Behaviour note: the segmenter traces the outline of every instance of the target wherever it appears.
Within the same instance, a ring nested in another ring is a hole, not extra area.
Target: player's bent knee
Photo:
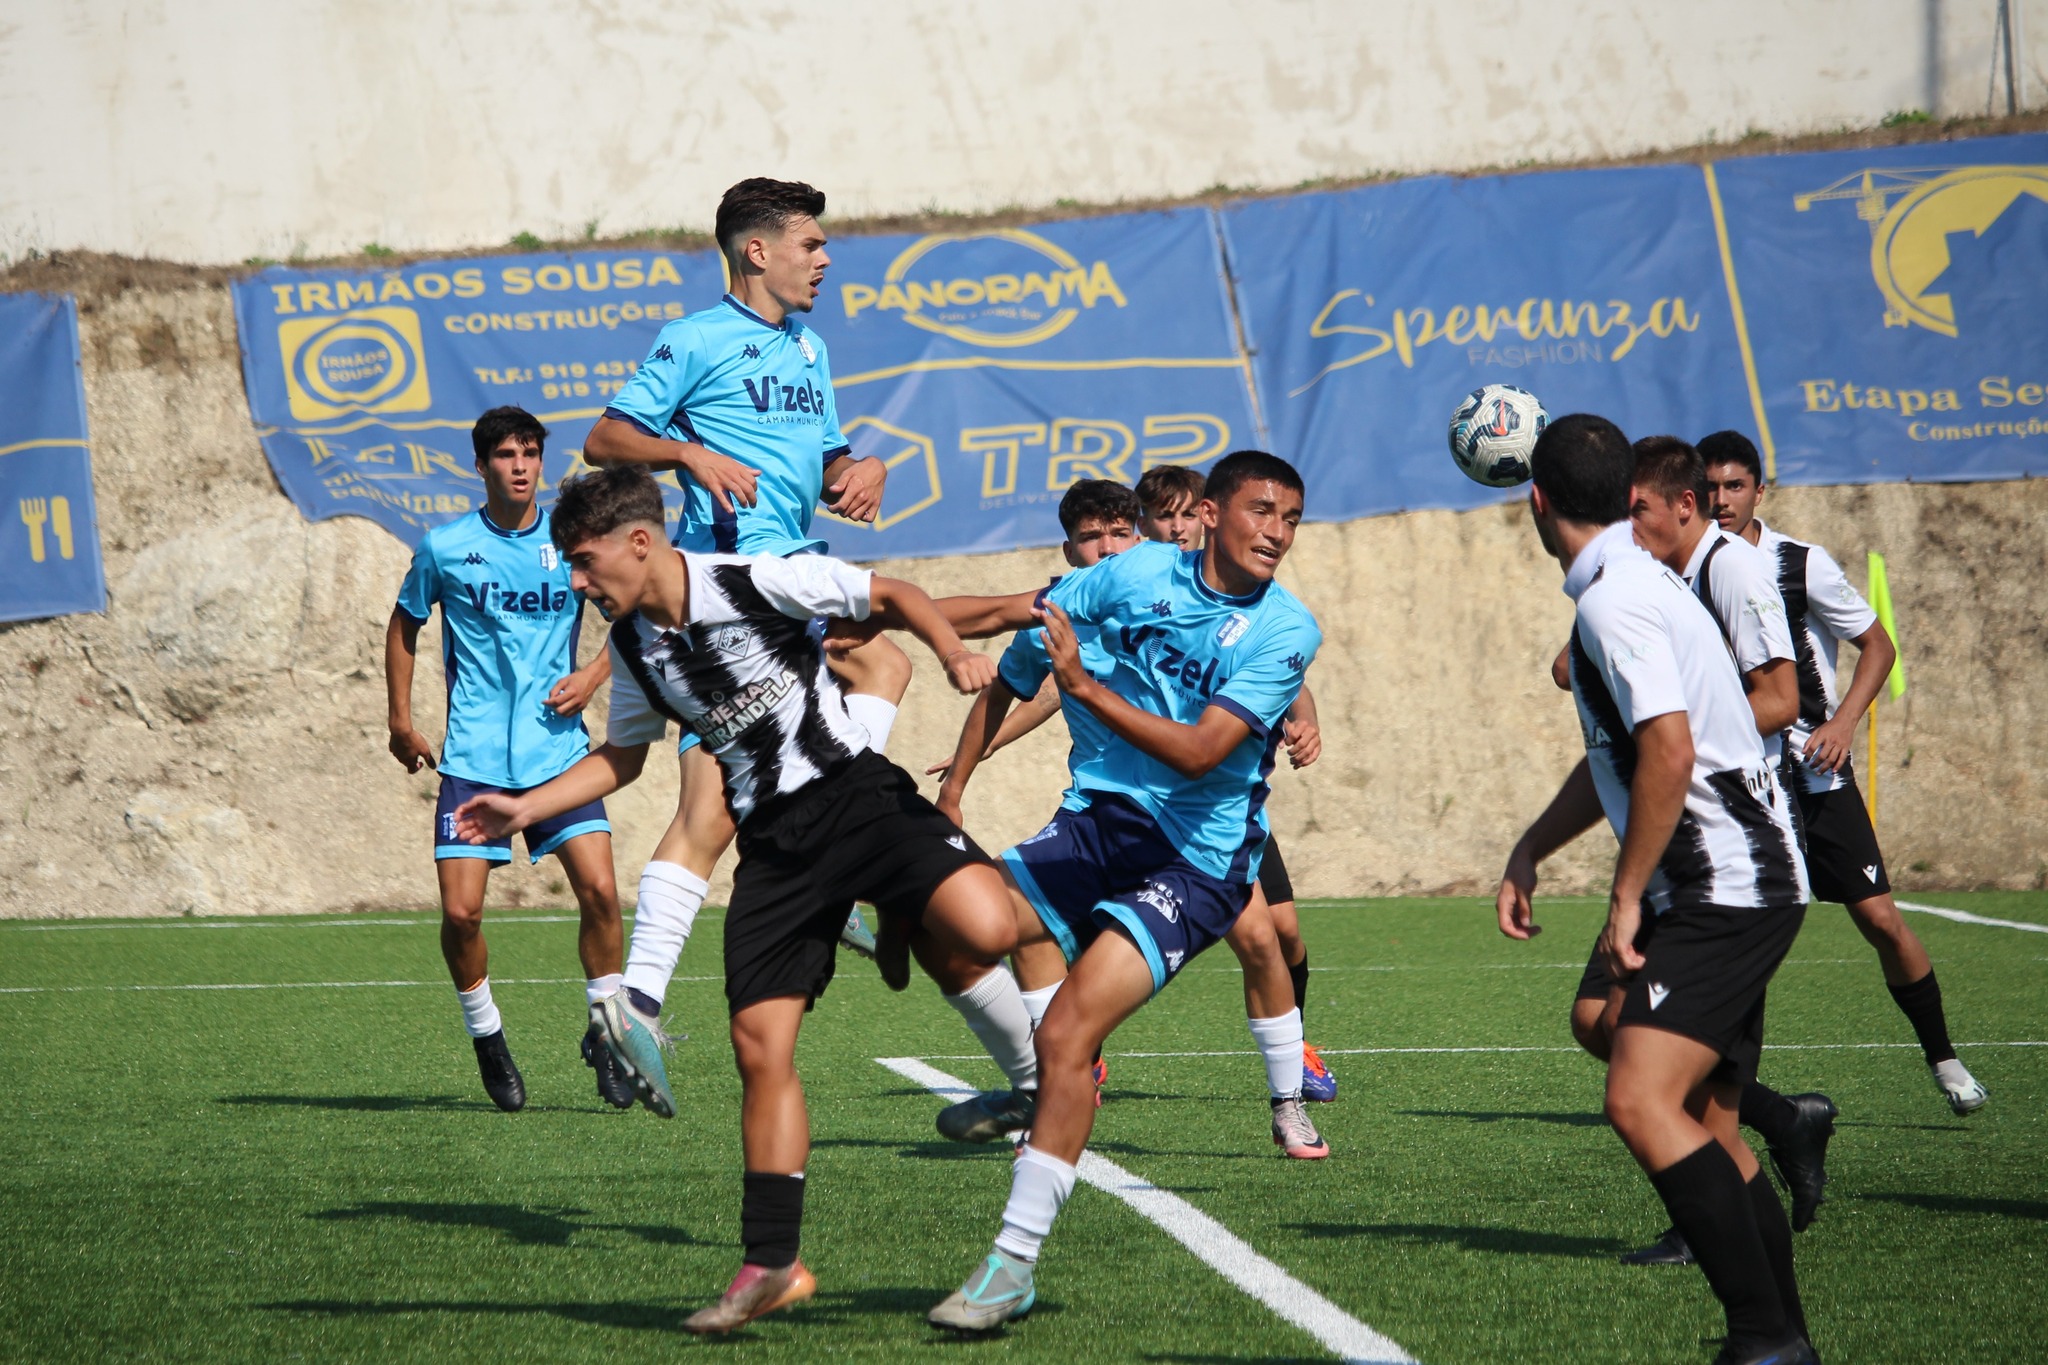
[[[1605,1001],[1585,1000],[1576,1003],[1571,1014],[1571,1030],[1575,1039],[1585,1051],[1603,1062],[1610,1059],[1612,1038],[1604,1025]]]

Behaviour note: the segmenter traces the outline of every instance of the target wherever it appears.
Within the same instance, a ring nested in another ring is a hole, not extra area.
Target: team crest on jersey
[[[1219,644],[1226,647],[1234,644],[1249,630],[1251,623],[1249,618],[1241,612],[1233,612],[1219,629],[1216,637]]]
[[[719,652],[731,655],[743,652],[748,644],[748,631],[736,625],[721,628],[712,635],[711,644]]]
[[[1180,899],[1168,885],[1157,881],[1150,881],[1135,897],[1140,903],[1151,906],[1169,923],[1177,923],[1181,908]]]
[[[539,562],[542,569],[548,572],[553,572],[558,568],[560,561],[558,550],[551,544],[540,546],[539,553]]]
[[[815,364],[817,359],[816,352],[808,336],[799,330],[795,338],[798,346],[807,364]]]

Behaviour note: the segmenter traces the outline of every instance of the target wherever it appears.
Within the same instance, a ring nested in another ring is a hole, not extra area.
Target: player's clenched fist
[[[950,653],[943,663],[949,681],[956,691],[964,695],[973,695],[986,689],[995,681],[997,672],[995,660],[963,648]]]

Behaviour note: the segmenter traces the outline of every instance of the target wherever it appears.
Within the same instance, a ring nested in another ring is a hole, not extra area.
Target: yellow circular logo
[[[975,233],[935,234],[919,239],[895,259],[884,276],[884,288],[893,286],[908,303],[901,318],[914,326],[972,345],[991,347],[1025,347],[1044,341],[1071,325],[1080,310],[1067,301],[1084,292],[1088,271],[1071,253],[1037,234],[1018,228],[999,228]],[[962,255],[947,248],[975,242],[1000,243],[1014,250],[976,253],[975,274],[953,276],[945,269]]]
[[[1959,169],[1924,182],[1895,202],[1875,229],[1871,250],[1871,271],[1888,304],[1887,321],[1898,325],[1915,324],[1950,337],[1958,335],[1955,304],[1948,292],[1929,292],[1951,264],[1949,234],[1967,231],[1980,236],[2016,202],[2027,194],[2048,203],[2048,166],[1988,165]]]
[[[381,321],[358,318],[343,321],[316,334],[303,345],[295,358],[300,385],[308,392],[337,407],[368,406],[403,388],[414,368],[410,347],[396,329]]]

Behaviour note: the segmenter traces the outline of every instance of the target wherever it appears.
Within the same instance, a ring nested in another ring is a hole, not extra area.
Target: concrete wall
[[[381,634],[408,555],[397,541],[363,520],[305,523],[276,488],[247,421],[225,289],[130,289],[83,305],[82,339],[110,611],[0,629],[0,916],[293,912],[432,905],[432,775],[408,776],[384,752]],[[1304,773],[1279,772],[1270,809],[1304,895],[1488,889],[1511,843],[1580,753],[1570,702],[1547,681],[1547,664],[1569,628],[1569,607],[1518,506],[1461,514],[1435,512],[1305,528],[1283,573],[1320,617],[1328,641],[1313,675],[1326,733],[1324,760]],[[1902,886],[2048,883],[2048,798],[2037,757],[2048,752],[2048,635],[2036,594],[2048,571],[2048,481],[1986,485],[1781,491],[1766,508],[1774,523],[1832,545],[1858,581],[1866,548],[1888,553],[1912,689],[1903,705],[1884,704],[1881,835]],[[988,764],[969,793],[967,824],[992,849],[1032,831],[1050,812],[1064,780],[1064,738],[1057,722]],[[922,659],[891,752],[913,770],[949,754],[966,706]],[[612,805],[622,886],[628,889],[674,806],[675,766],[659,760]],[[1050,551],[885,566],[938,592],[1012,591],[1053,571]],[[1595,832],[1547,869],[1552,890],[1593,887],[1611,866],[1612,839]],[[492,904],[564,903],[557,869],[497,874]],[[415,705],[424,729],[438,735],[441,685],[430,632]]]
[[[248,0],[12,0],[0,37],[0,253],[79,248],[209,263],[356,252],[368,241],[411,251],[502,244],[521,230],[551,238],[708,224],[718,193],[747,174],[806,178],[828,189],[838,215],[1187,195],[1214,184],[1281,188],[1315,178],[1616,155],[1719,138],[1872,125],[1891,110],[1983,114],[1994,0],[1726,0],[1718,4],[1617,4],[1610,0],[1068,0],[736,6],[704,0],[651,4],[611,0],[311,0],[283,5]],[[2031,89],[2048,73],[2048,13],[2025,33]]]

